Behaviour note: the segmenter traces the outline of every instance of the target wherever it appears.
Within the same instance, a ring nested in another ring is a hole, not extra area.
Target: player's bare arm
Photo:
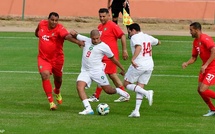
[[[70,34],[69,34],[64,38],[67,40],[74,43],[79,45],[79,47],[80,47],[84,46],[84,42],[82,41],[80,41],[75,38]]]
[[[121,40],[122,48],[122,52],[123,60],[127,60],[128,58],[128,54],[126,46],[126,36],[124,35],[122,35]]]
[[[131,64],[135,67],[133,68],[137,68],[138,66],[134,61],[141,51],[142,48],[141,45],[135,45],[135,50],[131,60]]]
[[[197,59],[197,57],[192,56],[187,62],[183,62],[182,65],[183,70],[184,69],[189,65],[194,63]]]
[[[78,32],[74,30],[71,30],[70,33],[74,38],[76,38],[78,34]]]
[[[123,76],[125,75],[125,71],[124,68],[118,60],[113,56],[114,57],[109,58],[112,62],[118,66],[121,70],[120,74]]]

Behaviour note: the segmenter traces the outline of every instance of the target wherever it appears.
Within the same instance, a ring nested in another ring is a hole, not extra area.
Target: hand
[[[85,45],[84,41],[80,41],[76,44],[78,44],[80,48],[83,48]]]
[[[125,71],[124,70],[119,73],[120,74],[123,76],[125,75]]]
[[[128,55],[127,50],[125,50],[124,49],[123,53],[122,57],[123,55],[123,60],[127,60],[129,56]]]
[[[183,63],[182,64],[182,68],[184,69],[189,65],[187,64],[189,63],[185,62]]]
[[[208,67],[205,65],[204,64],[201,68],[201,72],[202,74],[205,73],[205,69]]]
[[[134,61],[131,61],[132,66],[135,68],[139,67],[138,66]]]

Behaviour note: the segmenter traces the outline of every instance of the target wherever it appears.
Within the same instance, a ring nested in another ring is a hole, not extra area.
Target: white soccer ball
[[[99,115],[106,115],[110,112],[110,108],[108,104],[104,103],[100,103],[97,107],[96,111],[97,111]]]

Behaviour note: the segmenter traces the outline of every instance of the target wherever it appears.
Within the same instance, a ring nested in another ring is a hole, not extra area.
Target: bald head
[[[90,34],[91,38],[93,36],[98,36],[99,35],[100,37],[100,34],[98,30],[95,29],[91,31]]]
[[[100,43],[101,42],[100,39],[100,34],[98,30],[93,30],[90,32],[90,36],[92,40],[92,44],[96,45]]]

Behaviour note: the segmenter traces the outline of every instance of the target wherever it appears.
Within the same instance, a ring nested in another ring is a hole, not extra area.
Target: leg
[[[133,84],[129,84],[125,87],[128,89],[137,93],[144,94],[142,95],[146,96],[147,100],[148,99],[150,107],[152,105],[153,101],[153,91],[152,90],[148,90],[148,91],[140,87],[144,87],[143,84],[136,84],[138,85]]]
[[[117,24],[118,24],[118,18],[120,10],[121,9],[115,8],[112,7],[111,9],[112,15],[112,21]]]
[[[204,101],[208,106],[210,110],[207,114],[202,115],[205,116],[210,116],[215,115],[215,108],[211,100],[209,99],[212,98],[214,99],[215,97],[215,92],[211,90],[207,89],[210,87],[208,85],[201,83],[199,83],[198,92]]]
[[[54,82],[55,88],[54,92],[57,94],[61,93],[60,92],[60,88],[62,84],[62,76],[59,76],[53,75],[54,77]]]
[[[58,103],[58,104],[62,104],[63,101],[62,98],[60,91],[60,90],[62,83],[63,68],[64,60],[61,60],[59,59],[55,61],[58,62],[54,65],[52,71],[53,69],[54,84],[55,85],[54,92],[56,95],[56,99]]]
[[[58,103],[58,104],[62,104],[63,101],[62,98],[60,91],[60,88],[62,84],[62,76],[58,76],[54,75],[54,86],[55,84],[54,92],[56,95],[56,99]]]
[[[125,91],[124,87],[121,81],[116,73],[112,73],[114,74],[109,74],[109,77],[117,88],[119,88],[124,91]],[[127,102],[128,100],[129,99],[122,96],[121,96],[117,99],[113,101],[116,102]]]
[[[139,93],[136,93],[136,103],[135,108],[132,112],[128,117],[140,117],[140,115],[139,110],[142,103],[142,102],[144,95]]]
[[[50,77],[52,73],[52,69],[53,65],[45,60],[39,57],[38,58],[38,69],[40,73],[42,81],[42,85],[45,93],[47,97],[50,104],[50,109],[53,110],[57,109],[57,108],[53,101],[52,90],[52,86],[50,81]]]
[[[115,86],[123,90],[124,90],[124,86],[123,88],[122,83],[121,81],[116,73],[117,72],[117,68],[115,64],[111,61],[109,60],[107,60],[103,62],[104,64],[105,73],[109,75],[109,77],[113,82]],[[91,102],[95,102],[99,101],[99,99],[102,89],[101,87],[97,86],[95,93],[88,99]]]
[[[90,114],[94,114],[94,113],[88,100],[87,101],[87,96],[85,90],[86,84],[87,86],[86,82],[82,81],[77,81],[77,84],[76,85],[79,97],[82,101],[83,104],[85,108],[86,109],[81,112],[79,112],[79,114],[84,115]]]
[[[50,109],[53,110],[57,109],[57,108],[53,101],[52,88],[52,86],[50,80],[50,72],[47,70],[44,71],[40,73],[42,80],[42,85],[45,93],[47,97],[50,104]]]
[[[116,93],[128,99],[130,98],[130,96],[127,92],[122,90],[118,88],[114,88],[109,85],[104,85],[106,86],[101,86],[104,91],[108,94],[116,94]]]
[[[110,79],[111,79],[115,86],[123,90],[125,90],[121,81],[116,73],[112,73],[114,74],[110,74],[108,75]]]

